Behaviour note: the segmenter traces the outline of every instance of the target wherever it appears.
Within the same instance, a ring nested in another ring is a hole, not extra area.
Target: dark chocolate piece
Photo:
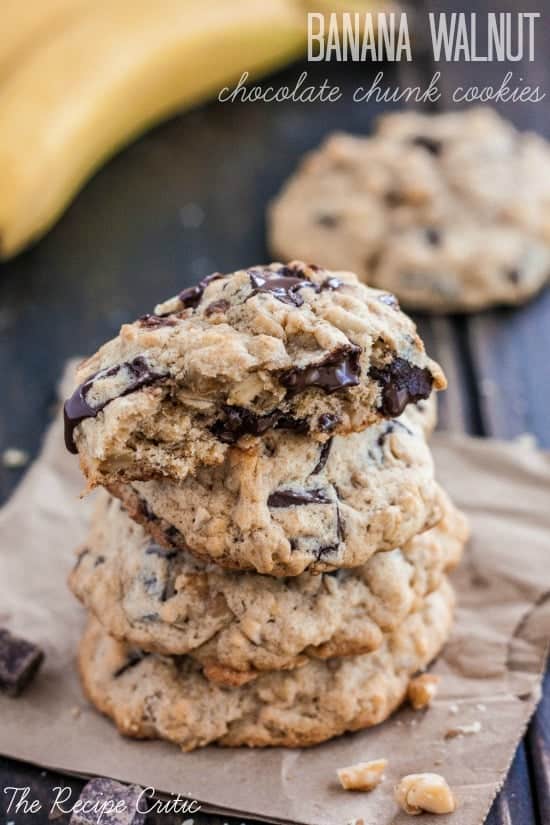
[[[0,690],[12,696],[18,696],[35,676],[44,659],[44,653],[38,646],[22,638],[14,636],[6,629],[0,628]]]
[[[332,439],[330,439],[321,446],[321,448],[318,461],[311,475],[315,475],[321,472],[321,471],[325,466],[327,462],[332,444]]]
[[[311,387],[317,387],[323,389],[326,393],[331,393],[347,387],[357,386],[359,382],[360,369],[359,358],[361,351],[360,347],[351,344],[342,347],[326,356],[321,362],[304,367],[298,367],[282,372],[279,376],[280,381],[292,395],[300,393]]]
[[[129,670],[137,665],[145,658],[150,655],[148,652],[136,650],[129,652],[126,662],[113,673],[114,678],[118,678]]]
[[[425,231],[426,239],[430,245],[435,246],[440,245],[441,241],[441,231],[434,227],[427,227]]]
[[[70,453],[76,454],[77,450],[74,438],[74,430],[79,423],[85,419],[96,416],[109,403],[117,397],[123,397],[143,387],[165,378],[167,376],[152,372],[145,358],[140,355],[130,361],[101,370],[91,376],[78,387],[64,405],[65,444]],[[122,369],[128,369],[130,380],[128,387],[120,394],[94,407],[87,402],[87,396],[94,382],[116,375]]]
[[[209,317],[213,314],[225,312],[229,308],[230,304],[226,299],[219,299],[208,304],[204,311],[204,316]]]
[[[292,506],[299,506],[313,504],[327,504],[332,502],[326,491],[320,488],[316,488],[309,490],[299,490],[285,489],[277,490],[268,497],[267,503],[269,507],[278,508],[284,508]]]
[[[224,274],[217,272],[205,277],[196,285],[185,289],[178,294],[179,301],[187,308],[196,308],[198,305],[207,287],[212,282],[224,278]]]
[[[339,548],[339,544],[334,544],[318,548],[315,552],[315,557],[317,561],[321,560],[324,557],[333,553],[337,553]]]
[[[397,310],[401,309],[400,308],[398,300],[394,294],[390,293],[385,293],[378,296],[378,301],[387,305]]]
[[[386,438],[398,428],[405,430],[409,435],[413,434],[411,430],[405,425],[400,421],[396,420],[388,423],[383,432],[379,436],[377,440],[378,445],[381,447],[384,445]]]
[[[236,443],[243,435],[261,436],[270,429],[289,429],[301,432],[307,431],[307,424],[301,420],[295,419],[279,411],[275,411],[266,415],[260,416],[242,407],[225,405],[223,417],[214,423],[211,429],[212,433],[222,442],[230,444]]]
[[[71,815],[70,825],[98,825],[98,821],[103,825],[143,825],[146,815],[138,809],[145,811],[148,799],[140,802],[140,797],[143,793],[142,787],[134,785],[126,785],[107,778],[95,778],[85,785]]]
[[[163,547],[155,543],[150,543],[144,552],[148,555],[153,555],[169,560],[174,558],[177,554],[175,550],[171,550]]]
[[[435,156],[439,155],[442,149],[442,142],[424,135],[416,135],[411,141],[413,145],[424,149],[431,154]]]
[[[105,563],[106,559],[104,555],[100,555],[95,559],[94,566],[95,567],[97,567],[104,563]]]
[[[320,225],[326,228],[333,228],[337,226],[340,220],[338,216],[333,214],[327,213],[321,213],[316,216],[316,222]]]
[[[326,413],[321,415],[318,419],[317,424],[317,429],[322,432],[330,432],[334,430],[337,425],[340,421],[340,417],[334,414]]]
[[[433,379],[430,371],[426,368],[421,368],[402,358],[398,357],[386,365],[381,367],[372,366],[369,371],[369,376],[379,383],[381,387],[381,403],[379,408],[385,416],[393,418],[399,416],[410,402],[414,402],[429,397],[432,389]]]
[[[337,290],[343,285],[337,278],[329,277],[319,285],[304,277],[302,270],[297,267],[286,266],[277,271],[255,269],[249,270],[250,281],[253,288],[249,298],[259,293],[270,293],[281,302],[299,307],[303,305],[304,301],[303,297],[299,294],[301,289],[306,288],[312,289],[317,293],[326,290]],[[315,269],[312,265],[310,268]]]
[[[316,288],[315,284],[302,276],[294,274],[294,269],[283,268],[278,272],[267,270],[250,270],[249,275],[253,289],[249,297],[261,293],[269,293],[282,303],[291,304],[297,307],[301,306],[304,301],[298,291],[305,287]]]
[[[142,316],[137,320],[140,326],[153,329],[163,327],[172,327],[176,326],[178,322],[177,319],[168,315],[164,316],[161,316],[153,314],[147,314]]]

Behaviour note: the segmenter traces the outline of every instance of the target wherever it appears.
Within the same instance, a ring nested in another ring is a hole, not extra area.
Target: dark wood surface
[[[303,153],[335,127],[366,134],[383,105],[349,105],[349,91],[375,77],[377,66],[312,64],[292,67],[276,77],[275,84],[294,83],[302,68],[308,68],[312,83],[327,77],[347,92],[342,102],[330,105],[306,104],[210,104],[159,127],[115,157],[90,181],[52,232],[36,246],[0,268],[0,451],[12,445],[35,455],[50,416],[61,366],[69,356],[91,352],[124,321],[149,311],[159,297],[169,296],[213,270],[229,270],[269,259],[264,237],[264,208]],[[507,438],[531,432],[543,447],[550,447],[550,295],[550,290],[518,310],[497,310],[468,317],[417,318],[428,348],[442,363],[451,382],[441,405],[441,426],[474,434]],[[550,681],[547,677],[543,701],[516,756],[507,781],[490,814],[489,825],[545,825],[550,822]],[[37,768],[0,757],[0,786],[29,785],[47,809],[53,785],[61,784],[80,789],[81,781],[44,772]],[[505,64],[440,65],[444,97],[438,108],[448,108],[451,91],[459,83],[499,83],[507,68]],[[532,126],[550,138],[550,111],[546,101],[498,108],[523,128]],[[510,66],[516,76],[550,89],[550,57],[541,36],[536,39],[536,63]],[[383,66],[386,82],[405,84],[428,80],[435,68],[426,54],[412,65]],[[7,797],[0,794],[0,822],[46,824],[48,815],[5,814]],[[25,472],[0,468],[0,501],[6,498]],[[199,227],[184,226],[181,209],[196,203],[205,215]],[[516,10],[521,5],[502,0],[496,5],[475,4],[478,11]],[[194,816],[195,822],[216,825],[228,817]],[[162,816],[147,821],[171,825],[185,817]],[[433,10],[454,9],[446,0],[429,3]]]

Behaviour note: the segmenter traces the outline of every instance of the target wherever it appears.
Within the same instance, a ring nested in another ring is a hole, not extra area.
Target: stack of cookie
[[[466,537],[465,522],[436,482],[427,437],[436,417],[432,393],[446,384],[440,368],[427,355],[413,325],[390,294],[363,286],[353,275],[293,262],[210,276],[130,325],[79,367],[76,390],[65,405],[67,447],[78,454],[90,487],[102,486],[89,538],[70,578],[71,589],[90,611],[90,621],[81,645],[80,668],[86,694],[126,735],[169,739],[188,750],[216,741],[228,745],[306,745],[380,722],[403,700],[410,678],[429,664],[446,640],[452,621],[453,595],[445,574],[458,562]]]

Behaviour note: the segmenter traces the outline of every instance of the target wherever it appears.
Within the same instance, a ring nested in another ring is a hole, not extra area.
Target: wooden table
[[[507,69],[550,92],[550,58],[543,35],[536,38],[536,62],[529,64],[447,64],[435,68],[427,52],[409,65],[304,64],[292,67],[274,78],[275,85],[293,84],[304,67],[313,83],[328,77],[345,91],[343,102],[332,104],[212,104],[180,117],[156,129],[110,161],[85,188],[56,227],[39,244],[0,268],[0,450],[16,445],[35,455],[54,403],[56,383],[65,360],[76,353],[85,354],[116,333],[121,323],[149,311],[159,298],[167,297],[215,269],[225,271],[268,260],[264,234],[264,208],[304,151],[316,145],[326,133],[336,128],[368,134],[374,117],[389,105],[349,104],[350,89],[369,83],[382,67],[386,84],[426,84],[436,68],[443,72],[440,85],[444,93],[438,108],[447,108],[455,85],[500,83]],[[428,348],[445,368],[451,385],[441,404],[441,427],[505,439],[531,432],[542,446],[550,448],[550,290],[521,309],[493,311],[467,317],[417,318]],[[515,758],[506,785],[492,808],[489,825],[542,825],[550,822],[550,676],[542,703]],[[44,773],[38,768],[0,758],[0,785],[29,785],[46,806],[57,779],[78,789],[80,781]],[[544,103],[497,107],[521,127],[537,128],[550,138],[550,108]],[[4,499],[19,481],[23,471],[0,469],[0,500]],[[18,825],[31,821],[27,815],[2,817]],[[195,823],[219,823],[219,818],[195,815]],[[434,11],[453,7],[442,0],[429,4]],[[500,0],[497,11],[516,10],[513,3]],[[46,825],[47,816],[35,815],[33,825]],[[149,818],[170,825],[178,817]],[[0,794],[0,814],[4,814],[7,798]]]

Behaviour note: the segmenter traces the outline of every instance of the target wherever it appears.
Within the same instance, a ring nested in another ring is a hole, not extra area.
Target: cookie
[[[78,453],[89,485],[165,477],[180,481],[201,466],[220,464],[231,444],[248,447],[266,432],[307,433],[311,439],[324,443],[334,435],[356,432],[384,418],[399,416],[408,404],[428,397],[432,390],[446,386],[440,367],[428,358],[412,321],[400,311],[392,295],[365,287],[351,273],[331,272],[296,262],[255,267],[227,275],[216,273],[156,308],[154,313],[122,327],[119,335],[78,367],[76,379],[78,386],[65,405],[66,440],[68,448]]]
[[[393,292],[407,308],[435,311],[473,311],[497,304],[520,304],[546,284],[550,271],[550,149],[542,137],[518,131],[489,108],[472,108],[457,113],[430,115],[408,112],[381,117],[371,138],[335,134],[306,158],[271,206],[268,219],[271,249],[278,255],[311,258],[324,265],[351,268],[365,283]]]
[[[192,657],[166,657],[144,653],[108,636],[96,620],[91,620],[80,647],[79,666],[85,692],[96,707],[114,720],[121,733],[136,738],[161,738],[178,744],[186,751],[215,742],[222,745],[277,746],[297,747],[313,745],[348,731],[358,730],[383,722],[404,699],[410,677],[423,668],[438,654],[449,633],[452,620],[453,594],[450,585],[444,581],[439,589],[430,594],[417,612],[410,614],[394,633],[389,635],[376,651],[362,655],[321,661],[312,659],[296,670],[267,673],[241,687],[222,687],[206,679]]]
[[[128,511],[162,546],[188,549],[199,557],[232,569],[249,569],[275,576],[295,576],[305,571],[318,572],[364,564],[374,552],[399,547],[420,531],[434,525],[440,517],[432,456],[418,421],[410,421],[407,410],[400,418],[380,423],[346,437],[335,436],[323,445],[303,435],[271,430],[247,448],[229,447],[223,463],[214,467],[203,467],[180,483],[164,480],[109,485],[109,490],[123,501]]]
[[[154,543],[145,531],[128,517],[121,504],[105,494],[101,496],[85,548],[81,551],[69,581],[72,591],[102,624],[108,634],[141,649],[167,655],[190,654],[199,661],[208,677],[228,684],[243,683],[261,671],[295,668],[313,657],[321,659],[365,653],[378,648],[387,633],[395,630],[428,594],[440,586],[444,572],[453,568],[459,561],[467,535],[466,521],[441,491],[444,519],[434,528],[416,536],[401,549],[375,554],[364,567],[318,575],[305,574],[283,580],[251,573],[237,573],[197,561],[189,553],[167,550]]]

